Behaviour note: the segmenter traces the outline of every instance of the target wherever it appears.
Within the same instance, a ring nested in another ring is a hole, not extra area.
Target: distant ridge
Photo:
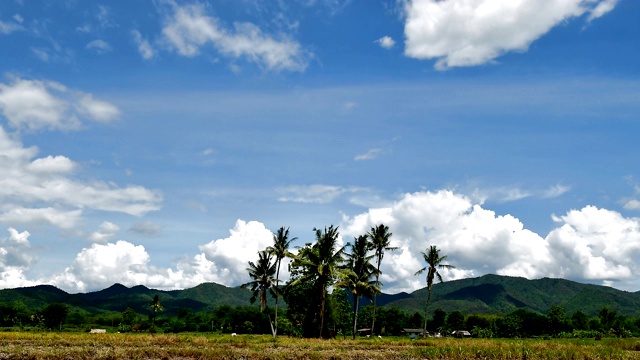
[[[481,277],[450,281],[434,285],[430,308],[434,310],[440,308],[448,312],[457,310],[467,314],[474,313],[508,313],[518,309],[526,309],[544,314],[554,305],[560,305],[569,316],[578,309],[590,316],[596,316],[603,306],[628,316],[640,316],[640,292],[627,292],[603,286],[579,283],[568,280],[546,278],[530,280],[524,278],[493,275],[485,275]],[[220,305],[237,306],[249,306],[250,291],[237,287],[229,287],[214,283],[204,283],[189,289],[167,291],[151,289],[141,285],[129,288],[121,284],[115,284],[102,290],[87,293],[71,294],[50,285],[46,285],[0,290],[0,302],[9,304],[19,300],[31,308],[41,308],[52,302],[63,302],[73,307],[93,313],[112,312],[121,312],[130,307],[140,313],[148,312],[148,305],[154,296],[158,295],[164,308],[164,314],[171,316],[175,314],[182,308],[188,308],[194,311],[211,311]],[[408,313],[423,312],[428,290],[424,288],[410,293],[403,292],[396,294],[380,294],[377,298],[377,305],[388,307],[395,306]],[[362,306],[369,304],[368,300],[363,299]]]

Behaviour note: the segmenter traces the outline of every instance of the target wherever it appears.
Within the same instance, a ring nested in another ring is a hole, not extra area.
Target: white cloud
[[[79,223],[82,216],[82,210],[64,210],[52,207],[42,208],[30,208],[19,207],[13,206],[1,207],[9,209],[0,213],[0,222],[7,224],[19,225],[38,224],[46,224],[55,226],[64,229],[72,229]]]
[[[354,157],[354,160],[358,161],[363,160],[371,160],[377,158],[382,152],[383,154],[383,150],[378,148],[368,150],[365,154],[360,154]]]
[[[235,23],[233,30],[224,29],[219,20],[206,14],[204,6],[196,4],[181,6],[171,1],[172,12],[166,19],[162,32],[165,42],[180,55],[191,57],[198,55],[202,47],[206,45],[212,45],[222,54],[233,59],[243,58],[268,70],[281,71],[279,70],[302,71],[306,69],[310,54],[303,51],[298,43],[283,35],[278,39],[264,33],[256,25],[249,23]]]
[[[115,283],[120,283],[128,286],[143,285],[158,289],[179,289],[193,287],[204,282],[214,282],[229,286],[237,286],[250,280],[246,270],[249,261],[257,260],[257,252],[272,244],[273,234],[259,222],[238,220],[227,238],[215,240],[200,246],[201,253],[196,255],[191,259],[181,259],[177,264],[175,269],[164,269],[150,265],[150,257],[143,246],[135,245],[123,240],[105,244],[94,244],[78,253],[72,265],[59,274],[40,280],[73,292],[103,289]],[[286,260],[281,271],[281,278],[287,278]]]
[[[78,100],[76,106],[78,112],[100,122],[107,122],[118,117],[120,113],[117,107],[107,102],[94,99],[92,95],[88,94],[83,94]]]
[[[136,246],[128,242],[120,240],[115,243],[101,244],[94,244],[89,248],[83,249],[76,257],[72,265],[62,273],[55,276],[47,282],[64,289],[83,292],[89,290],[103,289],[116,283],[131,286],[147,283],[148,279],[153,276],[148,267],[150,257],[142,245]]]
[[[89,236],[89,240],[96,243],[101,243],[103,244],[116,235],[120,228],[119,226],[111,222],[105,221],[100,226],[99,230],[95,231]]]
[[[31,130],[44,129],[75,129],[79,127],[82,120],[89,120],[105,122],[115,119],[119,114],[119,110],[113,105],[104,101],[94,99],[92,95],[78,91],[71,90],[58,83],[48,81],[30,80],[15,78],[11,84],[0,84],[0,112],[12,126],[19,129],[24,128]]]
[[[604,0],[600,2],[599,2],[596,7],[592,9],[588,18],[588,21],[591,21],[600,17],[613,10],[617,4],[618,0]]]
[[[95,51],[95,52],[99,54],[103,54],[111,51],[112,49],[111,45],[105,41],[100,39],[96,39],[88,43],[85,47],[86,49]]]
[[[435,67],[440,70],[452,67],[480,65],[491,61],[506,52],[515,51],[526,51],[531,43],[567,19],[589,13],[590,19],[598,17],[613,9],[616,1],[606,0],[571,0],[549,1],[511,0],[448,0],[444,1],[432,0],[410,0],[405,3],[406,20],[405,25],[405,55],[417,59],[437,59]]]
[[[52,156],[50,155],[44,158],[38,158],[33,161],[28,165],[28,169],[36,173],[69,173],[73,171],[78,165],[72,161],[68,158],[64,156]]]
[[[162,231],[162,227],[160,225],[150,221],[146,221],[138,223],[131,226],[129,230],[135,233],[146,236],[153,236],[158,235]]]
[[[395,44],[395,42],[391,37],[387,36],[383,36],[383,37],[375,41],[384,49],[389,49],[393,47]]]
[[[30,235],[28,231],[19,232],[13,228],[8,229],[10,236],[7,238],[0,238],[0,288],[12,288],[36,285],[38,282],[27,279],[26,272],[35,261],[35,258],[28,239]]]
[[[556,218],[561,224],[545,238],[526,229],[519,220],[509,215],[498,216],[492,211],[483,208],[466,197],[449,191],[409,193],[389,207],[372,209],[365,213],[345,219],[341,227],[345,236],[357,236],[365,233],[373,226],[382,223],[390,227],[392,234],[392,245],[400,248],[397,252],[386,254],[382,265],[384,289],[391,292],[412,291],[425,286],[423,278],[414,277],[413,273],[424,266],[420,253],[435,244],[457,269],[455,273],[444,272],[445,281],[461,277],[478,276],[489,273],[530,278],[551,277],[562,277],[584,282],[605,281],[624,287],[632,283],[640,273],[635,260],[640,254],[640,220],[635,218],[625,218],[616,212],[588,206],[580,210],[572,210],[565,216]]]
[[[0,34],[9,34],[13,32],[18,31],[24,30],[24,27],[18,24],[0,21]]]
[[[640,208],[640,201],[636,199],[631,199],[627,201],[626,201],[623,206],[625,210],[639,210]]]
[[[255,221],[246,222],[238,219],[234,228],[230,230],[230,236],[226,238],[212,241],[199,247],[203,255],[211,264],[209,268],[216,279],[216,282],[227,285],[239,285],[249,280],[246,270],[249,261],[255,261],[257,258],[257,252],[264,249],[268,246],[272,245],[273,234],[262,223]]]
[[[637,289],[637,280],[640,270],[636,262],[640,254],[640,219],[624,217],[617,212],[590,206],[568,212],[565,216],[555,217],[559,225],[544,238],[526,229],[518,219],[510,215],[499,216],[475,203],[463,195],[443,190],[436,192],[422,192],[406,194],[388,207],[376,208],[352,217],[346,217],[340,227],[341,239],[361,235],[380,223],[389,226],[392,233],[391,245],[399,247],[396,252],[386,252],[381,268],[384,291],[390,293],[416,290],[425,286],[424,277],[413,274],[424,266],[421,253],[435,244],[457,269],[441,272],[446,281],[491,273],[530,278],[561,277],[584,282],[597,282],[623,288]],[[157,289],[175,289],[192,287],[204,282],[214,282],[229,286],[237,286],[249,280],[246,270],[248,262],[257,259],[257,252],[271,245],[273,234],[260,222],[238,220],[228,237],[214,240],[199,247],[200,253],[192,257],[178,260],[174,269],[151,266],[151,259],[144,247],[121,240],[114,243],[94,244],[80,251],[71,265],[61,272],[38,280],[39,283],[50,283],[69,291],[90,291],[105,288],[117,282],[129,286],[140,284]],[[0,241],[0,288],[35,283],[25,276],[34,261],[28,239],[30,233],[10,229],[10,237]],[[98,232],[104,235],[114,234],[120,228],[105,221]],[[288,278],[285,262],[281,270],[283,280]]]
[[[345,193],[354,192],[362,190],[358,188],[347,188],[338,186],[324,185],[317,184],[317,185],[300,186],[296,185],[289,186],[276,189],[278,193],[282,194],[277,201],[288,202],[313,203],[322,204],[331,202],[340,196]]]
[[[77,180],[74,175],[78,165],[67,157],[50,155],[37,159],[38,149],[34,147],[25,147],[17,140],[8,134],[0,126],[0,166],[3,170],[3,175],[0,179],[0,222],[8,225],[23,224],[49,224],[65,229],[74,228],[79,222],[85,209],[120,212],[138,216],[159,209],[162,201],[162,196],[159,192],[132,185],[122,188],[110,183],[95,181]]]
[[[155,52],[149,41],[144,38],[138,30],[132,30],[133,41],[137,46],[139,52],[143,58],[143,59],[147,60],[151,59],[155,56]]]
[[[552,186],[542,193],[542,197],[545,198],[555,198],[560,196],[571,190],[571,187],[558,184]]]
[[[555,219],[563,224],[551,232],[547,238],[551,249],[556,258],[559,276],[577,279],[620,281],[636,279],[640,272],[636,261],[640,255],[640,219],[634,218],[625,218],[617,212],[604,209],[599,209],[593,206],[588,206],[580,210],[572,210],[566,215]]]

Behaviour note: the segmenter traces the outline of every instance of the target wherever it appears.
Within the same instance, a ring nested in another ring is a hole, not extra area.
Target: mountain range
[[[442,309],[448,312],[457,310],[467,314],[476,313],[507,313],[522,308],[544,314],[554,305],[561,306],[568,315],[580,310],[589,316],[596,316],[601,308],[605,307],[627,316],[640,317],[640,292],[627,292],[603,286],[579,283],[570,280],[546,278],[530,280],[524,278],[493,275],[486,275],[481,277],[464,279],[434,284],[432,294],[430,309]],[[151,289],[141,285],[132,287],[116,284],[96,292],[71,294],[50,285],[0,290],[0,303],[10,304],[16,301],[20,301],[30,308],[41,308],[50,303],[57,302],[66,303],[74,309],[87,311],[91,313],[122,312],[128,307],[140,313],[148,313],[148,303],[157,294],[164,308],[164,314],[171,316],[182,308],[188,308],[194,311],[209,311],[221,305],[238,306],[249,306],[250,291],[237,287],[229,287],[214,283],[204,283],[192,288],[167,291]],[[408,313],[423,312],[427,295],[427,288],[422,288],[411,293],[379,294],[376,301],[379,306],[396,307]],[[364,305],[370,303],[366,299],[360,303]]]

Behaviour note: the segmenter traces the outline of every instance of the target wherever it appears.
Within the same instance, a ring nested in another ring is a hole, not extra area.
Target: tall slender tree
[[[370,245],[376,259],[376,271],[375,275],[377,288],[381,288],[381,285],[379,281],[380,269],[380,265],[386,251],[393,251],[397,249],[397,247],[390,247],[390,238],[393,234],[389,231],[389,227],[382,224],[379,225],[371,228],[367,235],[370,240]],[[374,293],[373,298],[373,309],[371,331],[375,331],[377,294]]]
[[[318,290],[318,295],[320,302],[320,317],[319,330],[316,335],[321,338],[324,334],[325,318],[325,310],[327,287],[331,284],[338,278],[341,271],[341,266],[343,262],[344,246],[338,249],[338,228],[332,225],[328,228],[324,227],[324,231],[319,229],[314,229],[316,236],[316,242],[312,245],[301,248],[298,254],[295,258],[292,267],[302,268],[302,275],[289,284],[294,286],[301,282],[310,281],[314,284],[314,289]]]
[[[368,255],[370,248],[367,235],[356,237],[353,244],[347,244],[350,248],[350,252],[347,256],[347,270],[342,273],[339,281],[336,286],[346,289],[352,292],[354,300],[352,337],[355,339],[357,330],[357,320],[360,296],[365,296],[371,299],[376,294],[380,292],[379,286],[373,277],[378,274],[376,267],[370,262],[375,255]]]
[[[428,295],[425,310],[425,317],[423,333],[423,338],[427,333],[428,309],[430,301],[433,283],[435,277],[439,282],[443,282],[442,276],[438,271],[438,269],[451,269],[456,268],[452,265],[442,263],[447,259],[446,255],[440,257],[440,249],[433,245],[431,245],[427,252],[422,252],[423,258],[427,265],[415,273],[415,276],[427,271],[426,281],[427,283]]]
[[[276,289],[279,289],[279,272],[282,259],[292,256],[288,249],[291,243],[297,239],[297,237],[289,238],[289,228],[281,227],[273,237],[274,244],[267,248],[267,252],[276,257]],[[274,320],[275,326],[273,337],[277,336],[278,326],[278,292],[276,292],[275,303],[275,316]]]
[[[155,322],[156,318],[158,312],[163,310],[163,307],[160,302],[159,297],[158,295],[155,295],[151,301],[149,305],[153,312],[152,325],[153,326],[155,326]]]
[[[245,269],[247,270],[252,281],[251,281],[240,286],[243,288],[249,288],[253,293],[250,302],[253,303],[259,298],[259,309],[262,312],[267,303],[267,290],[275,297],[275,293],[272,286],[275,280],[274,276],[276,272],[276,263],[268,252],[263,250],[258,252],[259,257],[257,263],[249,262],[248,261],[249,267]]]

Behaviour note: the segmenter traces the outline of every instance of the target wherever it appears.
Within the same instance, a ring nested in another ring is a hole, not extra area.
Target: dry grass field
[[[233,337],[227,335],[103,334],[68,333],[29,333],[7,332],[0,334],[0,359],[388,359],[581,359],[640,359],[640,341],[636,339],[568,340],[549,340],[535,339],[513,340],[483,339],[432,339],[411,341],[407,338],[398,338],[346,340],[339,339],[333,340],[302,339],[281,337],[274,341],[271,337],[244,335]]]

